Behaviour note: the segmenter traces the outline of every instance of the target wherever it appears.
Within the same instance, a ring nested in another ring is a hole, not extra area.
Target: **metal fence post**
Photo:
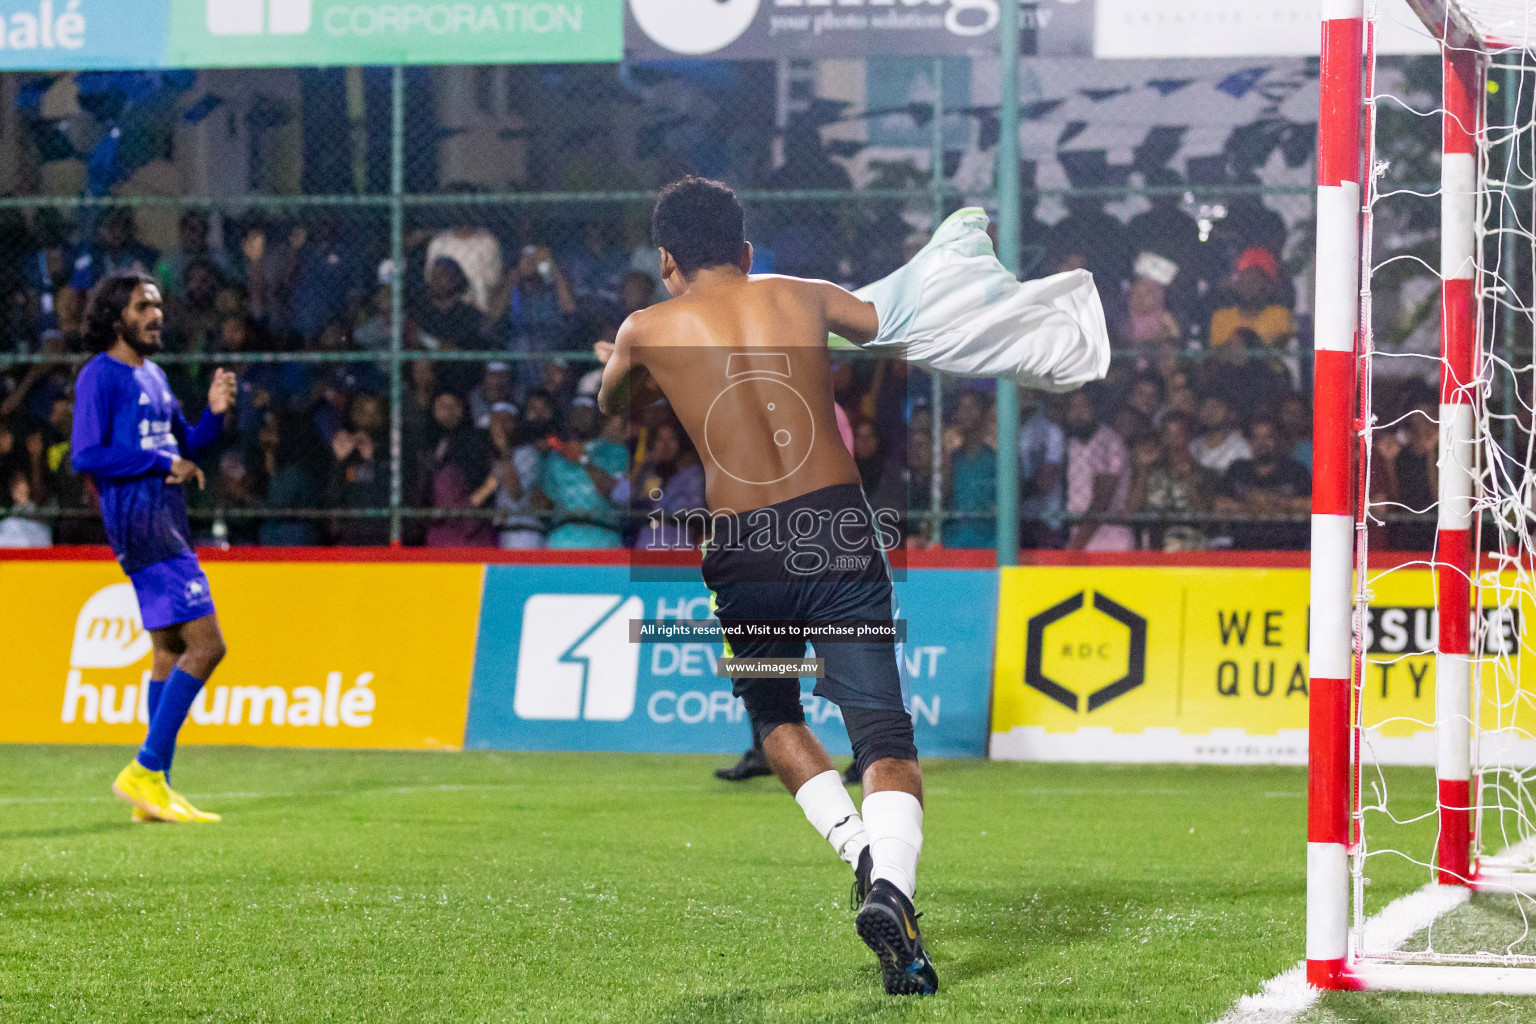
[[[392,546],[402,543],[403,469],[403,440],[402,433],[404,396],[402,354],[403,348],[403,293],[405,268],[403,210],[404,177],[403,172],[405,73],[402,65],[392,67],[390,203],[390,257],[393,271],[391,281],[390,382],[390,539]]]
[[[1011,271],[1018,274],[1021,224],[1019,88],[1020,33],[1018,3],[1006,2],[1001,5],[1001,52],[1000,139],[997,153],[998,243],[1002,263]],[[1001,379],[997,385],[996,518],[997,563],[1000,567],[1017,564],[1019,549],[1018,491],[1018,460],[1017,455],[1019,400],[1016,383]]]
[[[930,371],[931,434],[930,501],[930,540],[936,544],[941,543],[943,534],[943,380],[939,371]],[[930,186],[932,193],[933,228],[936,232],[944,217],[944,158],[945,146],[944,123],[944,58],[935,56],[932,68],[934,93],[930,157],[931,161]]]

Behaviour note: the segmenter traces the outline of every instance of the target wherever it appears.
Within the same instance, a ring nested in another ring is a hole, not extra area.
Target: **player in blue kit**
[[[105,529],[115,555],[135,587],[144,626],[153,640],[153,667],[148,687],[149,733],[139,754],[114,780],[115,796],[134,805],[134,821],[204,822],[220,820],[218,815],[197,810],[168,784],[177,735],[198,693],[226,651],[207,579],[192,548],[185,491],[188,482],[204,483],[203,472],[190,459],[219,439],[224,415],[235,402],[236,375],[219,368],[209,389],[207,408],[196,425],[188,424],[162,370],[147,358],[162,351],[163,303],[156,279],[138,272],[121,272],[104,278],[92,293],[85,319],[85,341],[97,354],[82,369],[76,381],[72,444],[73,468],[95,479]]]

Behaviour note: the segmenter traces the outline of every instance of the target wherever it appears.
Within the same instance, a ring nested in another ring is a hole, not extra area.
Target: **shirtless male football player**
[[[837,431],[828,347],[829,332],[863,345],[879,334],[876,308],[831,283],[749,273],[753,249],[745,239],[743,210],[732,191],[722,183],[689,177],[664,189],[655,208],[653,229],[670,301],[630,315],[613,341],[595,349],[605,365],[599,401],[606,414],[632,411],[666,398],[703,458],[712,529],[702,566],[722,626],[770,619],[805,623],[893,621],[894,595],[876,521],[864,497],[857,468]],[[861,817],[825,749],[805,723],[798,678],[734,678],[734,685],[775,774],[794,795],[810,823],[855,870],[856,932],[878,957],[889,994],[933,994],[938,980],[920,937],[912,901],[922,840],[922,779],[894,641],[817,644],[826,671],[814,691],[840,707],[865,792]],[[805,656],[805,641],[732,639],[727,653],[739,658],[797,658]]]

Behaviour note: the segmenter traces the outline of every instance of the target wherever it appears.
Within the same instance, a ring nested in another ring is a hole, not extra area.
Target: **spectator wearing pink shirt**
[[[1068,436],[1066,462],[1066,512],[1083,518],[1073,528],[1067,546],[1068,550],[1103,551],[1125,551],[1135,549],[1135,534],[1127,524],[1104,521],[1125,513],[1131,481],[1131,463],[1126,443],[1111,427],[1100,423],[1093,402],[1085,392],[1077,391],[1069,397],[1065,428]]]
[[[845,446],[851,454],[855,452],[855,441],[854,432],[851,421],[847,413],[840,404],[834,404],[835,416],[840,436]]]

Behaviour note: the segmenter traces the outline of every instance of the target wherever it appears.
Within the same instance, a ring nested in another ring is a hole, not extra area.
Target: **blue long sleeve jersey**
[[[72,464],[77,472],[89,474],[97,481],[104,527],[113,551],[127,574],[192,550],[184,486],[164,482],[177,457],[193,458],[220,438],[224,419],[206,410],[197,425],[189,425],[162,369],[147,360],[137,369],[104,353],[91,358],[77,377],[72,437]]]

